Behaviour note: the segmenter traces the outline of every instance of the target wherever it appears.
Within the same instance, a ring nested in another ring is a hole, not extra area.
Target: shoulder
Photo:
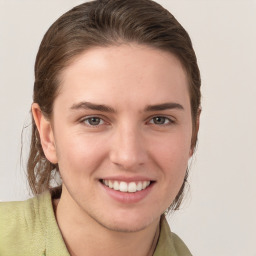
[[[181,238],[179,236],[172,232],[172,237],[174,244],[175,249],[177,253],[177,255],[182,256],[192,256],[192,255],[188,248]]]
[[[40,239],[42,249],[44,246],[44,242],[45,241],[41,240],[44,234],[43,226],[41,224],[42,214],[40,210],[41,207],[47,207],[47,203],[50,199],[50,195],[48,191],[39,196],[29,199],[25,201],[17,202],[1,202],[0,205],[0,255],[33,255],[33,245],[35,240]]]
[[[168,256],[172,255],[173,256],[192,256],[191,252],[189,250],[181,238],[178,237],[175,233],[171,232],[170,228],[164,216],[162,216],[160,224],[161,230],[160,229],[160,234],[157,246],[155,251],[154,256]]]

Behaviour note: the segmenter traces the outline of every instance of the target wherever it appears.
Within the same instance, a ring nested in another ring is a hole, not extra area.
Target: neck
[[[159,219],[142,230],[134,232],[123,232],[110,230],[97,222],[83,211],[77,207],[72,207],[68,204],[66,199],[62,196],[59,200],[54,200],[56,218],[67,248],[72,256],[89,255],[109,255],[113,256],[120,255],[124,256],[128,255],[139,256],[152,256],[156,246],[159,234]]]

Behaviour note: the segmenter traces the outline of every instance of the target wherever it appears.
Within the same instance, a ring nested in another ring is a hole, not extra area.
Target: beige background
[[[192,162],[190,181],[190,191],[184,204],[180,211],[170,216],[169,220],[173,231],[180,235],[192,251],[193,255],[200,256],[256,256],[256,98],[256,1],[244,0],[200,0],[159,0],[158,2],[170,10],[187,30],[191,36],[197,54],[202,76],[203,109],[199,139],[198,149]],[[83,2],[75,0],[0,0],[0,185],[0,201],[21,200],[29,197],[25,180],[24,169],[20,164],[20,149],[21,133],[23,125],[29,123],[29,110],[32,99],[33,75],[33,66],[37,50],[43,35],[52,22],[61,14],[73,6]],[[24,143],[28,145],[29,128],[24,130]],[[26,156],[27,146],[24,150]]]

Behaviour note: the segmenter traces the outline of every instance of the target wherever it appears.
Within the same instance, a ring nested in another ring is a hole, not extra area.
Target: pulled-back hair
[[[197,133],[196,128],[198,112],[200,108],[200,100],[201,96],[200,91],[200,73],[197,65],[197,61],[190,38],[188,34],[171,13],[158,4],[150,0],[98,0],[85,3],[75,7],[63,15],[56,21],[52,25],[46,33],[42,41],[36,58],[35,67],[35,76],[33,101],[39,105],[43,114],[46,118],[51,119],[54,101],[58,94],[59,88],[61,85],[59,78],[60,72],[72,62],[78,55],[87,50],[94,47],[107,47],[113,45],[120,45],[123,43],[135,43],[145,45],[174,54],[180,61],[186,71],[188,80],[191,106],[191,111],[193,126],[193,134],[191,144],[192,149],[194,148],[197,140]],[[34,121],[32,117],[32,134],[30,152],[27,167],[27,171],[29,184],[33,193],[38,194],[50,188],[50,184],[54,171],[58,170],[58,164],[51,163],[46,158],[41,145],[39,134]],[[171,207],[177,209],[181,201],[188,173],[187,172],[182,186]]]

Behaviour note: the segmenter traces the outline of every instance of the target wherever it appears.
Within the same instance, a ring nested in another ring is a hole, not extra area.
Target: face
[[[55,159],[58,163],[63,182],[63,188],[62,199],[76,211],[84,214],[110,230],[134,231],[143,229],[155,222],[159,221],[161,214],[170,206],[182,185],[188,161],[192,153],[191,144],[192,128],[191,111],[187,77],[178,59],[172,54],[144,46],[133,44],[91,49],[81,55],[61,73],[61,90],[54,103],[53,116],[51,125],[52,141],[55,151],[45,152],[49,159]]]

